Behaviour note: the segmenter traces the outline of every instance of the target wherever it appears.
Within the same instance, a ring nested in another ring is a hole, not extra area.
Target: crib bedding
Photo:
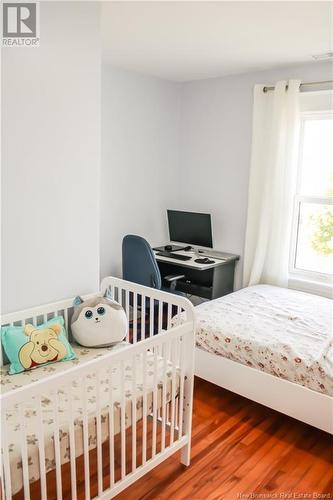
[[[256,285],[239,291],[215,300],[201,304],[196,307],[197,319],[196,346],[199,348],[301,385],[318,392],[333,396],[333,324],[332,303],[330,299],[293,290],[266,285]]]
[[[49,374],[67,370],[74,365],[81,364],[92,359],[100,358],[113,349],[121,349],[125,342],[111,348],[91,349],[79,347],[73,347],[78,359],[62,363],[57,363],[16,375],[8,375],[8,366],[1,368],[1,389],[2,393],[33,383],[43,378]],[[7,441],[9,445],[12,489],[14,494],[21,490],[23,483],[20,436],[20,419],[17,407],[6,413],[7,429]],[[31,406],[25,410],[28,450],[29,477],[31,482],[38,480],[40,476],[39,469],[38,437],[36,407]],[[44,429],[46,472],[55,469],[55,459],[53,439],[54,409],[54,402],[51,395],[46,394],[42,401],[42,410]],[[155,379],[157,386],[157,407],[161,408],[164,367],[164,359],[159,356],[157,360],[157,367],[156,380],[154,373],[154,354],[147,352],[146,378],[147,398],[147,415],[153,410],[153,390]],[[60,425],[60,445],[61,463],[65,465],[70,459],[68,423],[69,401],[68,394],[60,389],[58,395],[58,417]],[[82,381],[78,381],[73,384],[73,410],[75,418],[74,430],[75,436],[75,453],[77,457],[83,454],[83,416]],[[96,447],[96,423],[93,413],[96,409],[96,380],[93,374],[87,384],[88,442],[90,450]],[[106,441],[109,436],[109,410],[110,392],[108,386],[109,376],[106,371],[100,378],[101,396],[101,426],[102,442]],[[121,399],[120,368],[119,365],[112,368],[111,376],[112,384],[112,400],[114,404],[114,434],[120,433],[121,417],[120,405]],[[132,413],[131,402],[133,386],[133,363],[129,361],[124,364],[125,376],[124,387],[125,403],[125,424],[128,428],[132,423]],[[140,420],[143,415],[143,357],[138,355],[135,362],[136,382],[136,421]],[[172,365],[168,360],[166,378],[166,403],[170,402],[172,391]],[[175,396],[179,394],[179,375],[176,369],[176,379]]]

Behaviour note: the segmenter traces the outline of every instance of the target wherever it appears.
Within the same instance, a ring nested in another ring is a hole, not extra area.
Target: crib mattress
[[[73,347],[78,359],[70,361],[51,364],[44,367],[14,375],[8,375],[8,367],[2,367],[1,372],[1,390],[2,394],[13,389],[31,384],[52,373],[64,372],[74,365],[81,364],[92,359],[101,358],[112,349],[121,349],[126,342],[111,348],[91,349],[79,347]],[[12,490],[13,494],[21,490],[23,486],[20,434],[20,419],[17,407],[6,413],[7,431],[6,435],[9,446]],[[32,406],[25,409],[27,436],[29,473],[30,483],[40,478],[39,465],[37,419],[36,408]],[[56,469],[53,439],[54,425],[54,401],[46,393],[42,400],[42,412],[44,429],[46,472]],[[66,391],[59,389],[58,396],[58,415],[60,431],[60,442],[61,464],[67,463],[70,459],[69,435],[68,430],[69,398]],[[74,428],[75,436],[75,453],[77,457],[83,454],[83,414],[82,381],[78,380],[73,386],[73,409],[75,420]],[[92,374],[86,386],[87,393],[88,439],[90,450],[96,447],[96,421],[93,415],[96,410],[96,378]],[[109,381],[109,376],[106,371],[104,376],[100,376],[101,412],[101,426],[102,442],[106,441],[109,436],[109,418],[108,405],[110,400]],[[121,417],[120,403],[121,399],[120,370],[119,365],[112,368],[111,376],[112,398],[114,405],[114,434],[120,433]],[[125,426],[129,427],[132,423],[132,407],[131,402],[133,386],[133,367],[131,361],[124,363],[125,375],[124,387],[125,399]],[[140,420],[143,415],[143,358],[138,355],[136,359],[136,387],[137,402],[136,420]],[[146,377],[147,399],[147,414],[153,411],[154,363],[153,354],[148,352],[147,357]],[[156,378],[157,390],[157,405],[159,409],[162,404],[162,386],[164,367],[164,361],[163,357],[158,357]],[[168,361],[166,377],[166,401],[170,403],[172,391],[172,365]],[[176,371],[176,380],[175,395],[178,396],[179,384],[179,375]]]
[[[332,300],[302,292],[268,285],[256,285],[239,291],[215,300],[196,306],[197,320],[196,344],[199,348],[301,385],[313,390],[333,396],[333,321]]]

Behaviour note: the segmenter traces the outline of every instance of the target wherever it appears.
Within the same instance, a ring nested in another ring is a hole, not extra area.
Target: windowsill
[[[288,287],[292,289],[323,296],[328,298],[333,299],[333,287],[332,283],[326,283],[314,281],[307,279],[302,278],[294,275],[290,275],[288,282]]]

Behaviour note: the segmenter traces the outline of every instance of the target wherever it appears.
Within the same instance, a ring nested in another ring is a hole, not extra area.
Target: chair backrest
[[[161,289],[161,275],[152,249],[147,241],[142,237],[135,235],[128,235],[124,237],[122,245],[122,257],[123,279],[146,286]]]

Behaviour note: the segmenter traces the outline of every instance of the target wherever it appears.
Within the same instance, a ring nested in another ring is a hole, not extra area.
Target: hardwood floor
[[[196,378],[193,423],[192,456],[191,466],[187,468],[179,464],[179,456],[173,456],[115,498],[119,500],[206,499],[204,500],[259,498],[320,498],[333,499],[333,437],[325,433],[220,388],[202,380]]]

